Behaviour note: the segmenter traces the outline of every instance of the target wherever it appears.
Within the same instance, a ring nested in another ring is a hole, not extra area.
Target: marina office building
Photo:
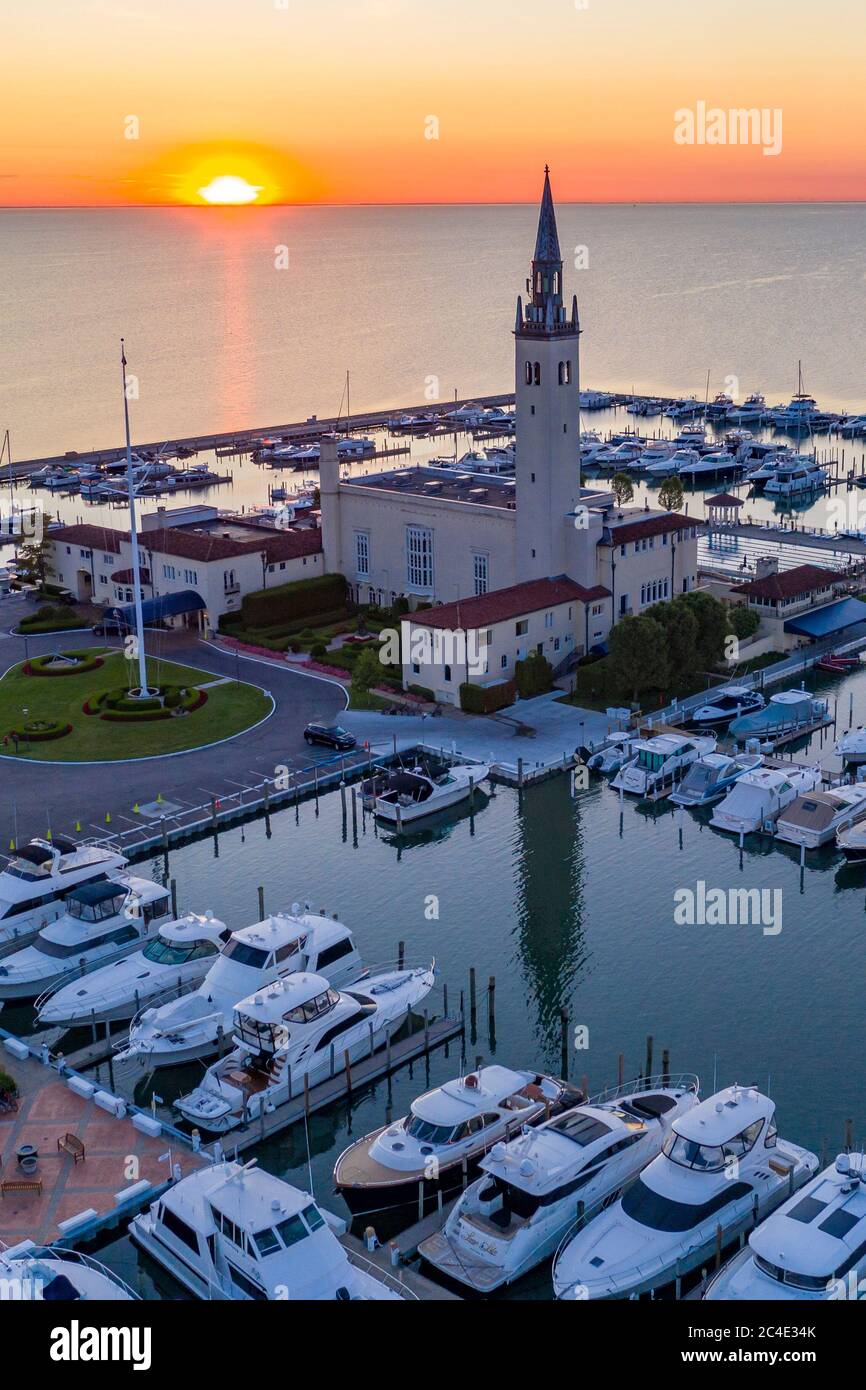
[[[440,699],[455,703],[462,675],[449,670],[448,661],[435,661],[421,674],[405,649],[415,629],[448,628],[485,638],[496,628],[487,672],[474,680],[498,680],[512,675],[516,661],[540,649],[556,670],[605,640],[615,620],[697,586],[697,538],[695,524],[684,515],[618,507],[608,489],[582,486],[580,465],[579,352],[580,328],[576,295],[567,308],[563,296],[563,266],[549,177],[546,169],[535,248],[525,302],[518,296],[515,320],[516,474],[513,479],[426,466],[402,469],[349,480],[341,480],[335,440],[323,439],[320,464],[321,519],[326,570],[344,573],[356,601],[388,605],[404,595],[412,611],[404,624],[404,679],[431,687]]]

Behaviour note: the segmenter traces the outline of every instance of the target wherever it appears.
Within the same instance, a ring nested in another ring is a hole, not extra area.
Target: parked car
[[[304,734],[305,741],[310,745],[319,744],[343,752],[353,749],[357,742],[356,738],[337,724],[309,723],[306,728]]]

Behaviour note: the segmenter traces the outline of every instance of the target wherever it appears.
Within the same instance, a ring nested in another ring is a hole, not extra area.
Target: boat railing
[[[588,1099],[584,1104],[591,1105],[600,1105],[648,1091],[659,1089],[679,1090],[698,1094],[700,1085],[698,1075],[691,1073],[674,1074],[663,1072],[647,1077],[637,1077],[630,1081],[606,1088]]]
[[[47,1246],[43,1245],[8,1246],[0,1239],[0,1252],[8,1257],[11,1251],[11,1260],[62,1261],[81,1265],[109,1279],[126,1293],[130,1299],[140,1301],[140,1296],[119,1276],[105,1265],[82,1251],[55,1245]]]
[[[202,982],[191,979],[185,983],[173,986],[153,996],[137,1010],[130,1022],[128,1036],[117,1040],[114,1044],[115,1051],[123,1051],[130,1045],[132,1031],[141,1024],[145,1014],[196,991]],[[215,1018],[222,1018],[224,1011],[216,1007],[211,1013],[198,1015],[193,1019],[178,1022],[165,1030],[166,1033],[179,1033],[193,1026],[199,1026]]]
[[[392,1274],[358,1253],[344,1248],[349,1260],[352,1265],[384,1285],[391,1291],[396,1293],[402,1298],[416,1301],[420,1301],[417,1294],[407,1286],[399,1276]]]

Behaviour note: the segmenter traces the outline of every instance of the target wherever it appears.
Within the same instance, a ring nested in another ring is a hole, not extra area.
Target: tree
[[[642,690],[665,688],[668,682],[668,669],[665,627],[644,613],[638,616],[626,616],[615,625],[609,636],[610,659],[616,684],[623,691],[632,693],[632,699],[636,701]]]
[[[683,486],[678,477],[672,476],[665,479],[659,490],[658,499],[661,506],[668,512],[679,511],[684,501],[684,491]]]
[[[351,684],[356,691],[365,693],[382,678],[383,670],[376,651],[370,650],[363,650],[358,656],[353,667]]]
[[[669,681],[675,687],[692,676],[699,667],[698,653],[699,623],[696,614],[678,600],[657,604],[648,610],[648,615],[664,628]]]
[[[611,487],[617,506],[621,508],[633,500],[634,492],[633,485],[627,474],[619,472],[613,476]]]
[[[699,668],[707,671],[715,669],[722,661],[725,653],[725,639],[729,630],[729,621],[726,606],[707,592],[693,591],[676,598],[675,603],[681,610],[685,608],[693,613],[698,622],[697,657]]]
[[[546,657],[536,651],[523,660],[517,661],[515,668],[515,678],[520,699],[529,699],[550,689],[552,681],[552,667]]]
[[[24,583],[35,584],[43,589],[49,572],[47,567],[49,535],[48,530],[51,519],[47,513],[42,518],[41,531],[38,538],[18,548],[16,556],[18,578]]]
[[[760,625],[760,618],[758,613],[744,604],[738,604],[728,608],[728,630],[740,639],[744,639],[754,634]]]

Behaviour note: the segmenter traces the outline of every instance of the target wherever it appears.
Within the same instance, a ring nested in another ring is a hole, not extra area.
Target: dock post
[[[263,803],[266,814],[269,810],[269,792],[268,779],[264,778],[262,786],[263,796]]]
[[[424,1031],[425,1055],[429,1055],[429,1016],[428,1009],[425,1007],[424,1014]]]
[[[398,943],[398,969],[401,970],[404,968],[405,954],[405,942],[401,940]]]
[[[491,1050],[495,1049],[495,991],[496,985],[495,976],[490,976],[488,984],[488,1030]]]
[[[474,808],[474,803],[475,783],[470,773],[469,780],[469,807],[471,812]]]
[[[522,790],[524,783],[524,779],[523,758],[518,756],[517,765],[517,774],[518,788]]]
[[[334,1044],[332,1041],[329,1048],[329,1079],[333,1079],[335,1062],[335,1049]]]
[[[217,1030],[218,1056],[221,1060],[224,1054],[224,1032],[223,1023],[218,1023]]]
[[[386,1030],[386,1066],[388,1074],[390,1074],[392,1065],[391,1042],[391,1031],[389,1026]]]
[[[309,1077],[309,1073],[305,1071],[303,1080],[304,1082],[304,1107],[305,1115],[309,1118],[310,1110],[310,1098]]]
[[[259,921],[263,920],[265,916],[264,891],[263,886],[259,886],[257,890],[258,896],[258,903]]]
[[[646,1067],[645,1076],[648,1083],[652,1076],[653,1058],[653,1036],[648,1034],[646,1042]]]
[[[393,755],[396,759],[397,753],[397,741],[396,734],[392,735],[393,751]]]
[[[346,784],[341,775],[340,788],[342,815],[345,821],[347,813],[346,792]]]
[[[846,1153],[850,1153],[853,1147],[853,1120],[849,1118],[845,1123],[844,1149]]]
[[[372,1057],[375,1051],[374,1038],[374,1032],[372,1020],[370,1020],[368,1024],[370,1047],[370,1051],[369,1055]]]
[[[468,1159],[466,1154],[464,1154],[461,1161],[461,1172],[462,1188],[464,1192],[468,1184]]]
[[[419,1222],[423,1220],[424,1208],[424,1180],[423,1178],[419,1180],[418,1197],[418,1218]]]
[[[618,1056],[618,1081],[617,1083],[620,1088],[624,1085],[624,1054],[620,1053]]]
[[[352,1087],[352,1078],[349,1052],[347,1048],[343,1054],[346,1079],[346,1084],[347,1092],[351,1095]]]
[[[662,1054],[662,1087],[668,1087],[670,1080],[670,1058],[669,1049],[665,1048]]]
[[[716,1231],[715,1254],[715,1269],[718,1270],[721,1264],[722,1246],[722,1227],[721,1223],[717,1223]]]
[[[569,1014],[567,1008],[563,1007],[560,1010],[561,1038],[561,1062],[562,1076],[564,1080],[568,1080],[569,1062]]]
[[[470,1024],[472,1041],[474,1042],[476,1031],[476,973],[474,967],[470,967],[469,974],[470,1016]]]
[[[215,835],[218,833],[218,822],[217,799],[213,796],[211,799],[211,811],[212,827]]]
[[[353,841],[357,843],[357,791],[353,785],[351,793],[352,826],[353,836]]]
[[[170,882],[171,895],[172,913],[173,917],[177,919],[177,886],[176,879],[172,878]]]
[[[448,1018],[448,987],[446,981],[443,985],[443,1017]]]
[[[95,1045],[97,1041],[97,1030],[95,1016],[95,1007],[91,1009],[91,1023],[92,1041]]]

